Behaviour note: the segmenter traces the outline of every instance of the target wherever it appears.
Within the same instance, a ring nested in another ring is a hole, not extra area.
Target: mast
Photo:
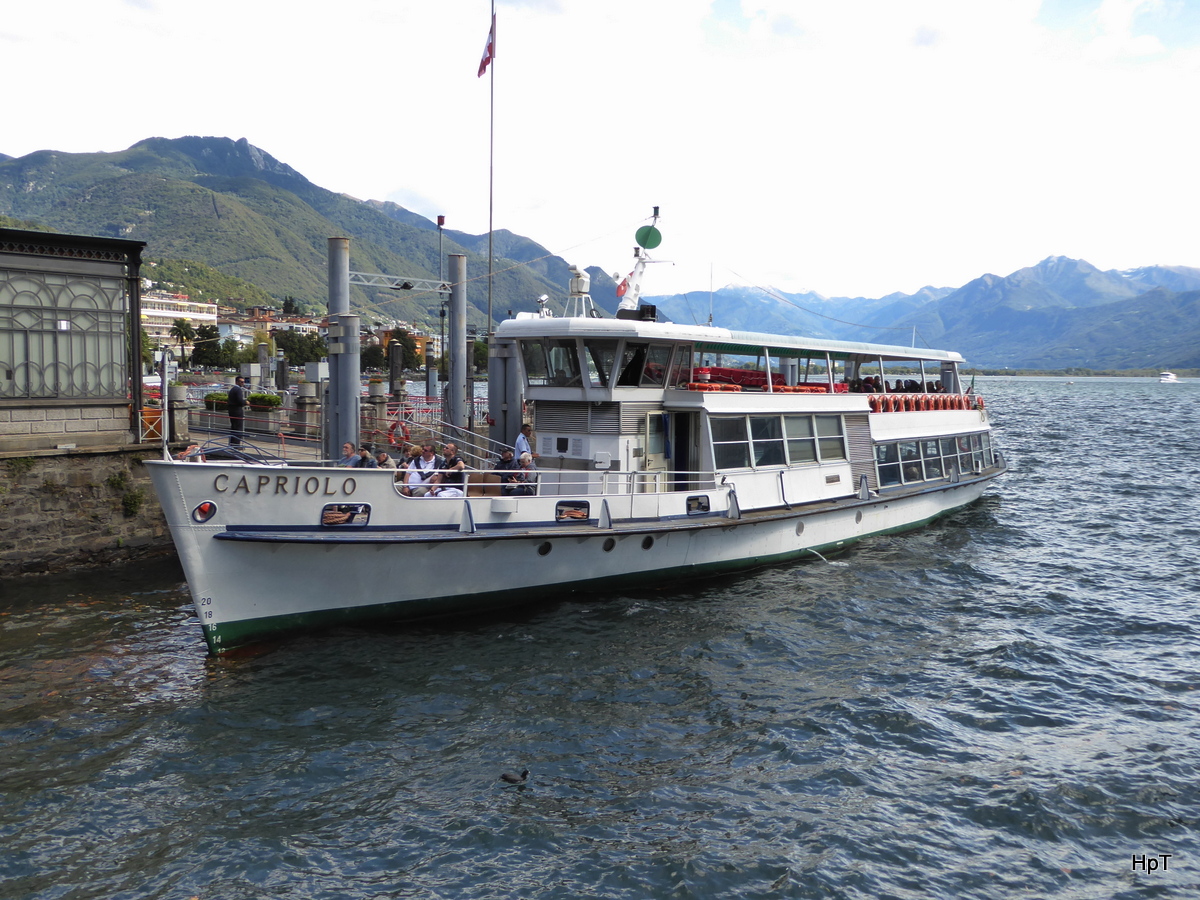
[[[494,96],[496,41],[496,23],[495,0],[491,1],[491,25],[490,42],[491,72],[489,76],[490,101],[489,120],[489,225],[486,334],[489,340],[493,332],[492,301],[493,296],[494,242],[493,214],[494,208]]]

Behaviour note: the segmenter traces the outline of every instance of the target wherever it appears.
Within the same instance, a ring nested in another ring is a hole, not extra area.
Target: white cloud
[[[1187,12],[1152,0],[1097,0],[1070,27],[1046,25],[1046,7],[1034,0],[844,0],[716,0],[712,4],[607,0],[603,3],[501,2],[496,58],[495,224],[533,238],[576,263],[627,270],[633,229],[659,204],[665,240],[657,255],[676,263],[655,269],[648,290],[708,290],[710,264],[720,285],[739,273],[750,281],[832,294],[882,294],[929,284],[958,285],[989,270],[1001,275],[1054,253],[1080,256],[1106,268],[1161,263],[1195,264],[1196,232],[1186,213],[1200,198],[1188,153],[1199,137],[1190,109],[1200,75],[1196,48],[1179,42]],[[35,73],[42,90],[10,92],[0,152],[118,150],[151,135],[211,134],[246,138],[323,186],[359,197],[395,200],[425,215],[446,214],[448,227],[479,233],[487,229],[489,81],[475,77],[489,23],[487,0],[437,4],[347,0],[333,7],[305,0],[287,6],[214,0],[200,6],[185,1],[49,0],[5,12],[6,71]]]

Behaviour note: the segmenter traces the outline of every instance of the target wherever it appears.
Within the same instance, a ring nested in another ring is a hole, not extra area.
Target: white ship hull
[[[210,650],[219,653],[278,634],[378,619],[414,620],[507,606],[577,590],[658,583],[838,552],[864,537],[912,529],[975,501],[998,471],[905,493],[744,512],[730,509],[731,488],[638,495],[590,496],[591,518],[569,524],[554,521],[560,497],[412,499],[394,492],[391,471],[204,464],[152,461],[147,463],[159,497],[172,499],[166,514]],[[328,501],[352,501],[372,508],[369,527],[331,530],[318,523]],[[205,501],[217,504],[218,516],[203,525],[192,521],[191,512]],[[709,514],[688,517],[687,497],[709,497]],[[607,500],[612,521],[600,521]]]

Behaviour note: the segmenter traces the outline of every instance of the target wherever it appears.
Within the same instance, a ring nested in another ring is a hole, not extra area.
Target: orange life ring
[[[958,397],[958,409],[965,410],[969,408],[969,402],[965,395],[960,394]]]
[[[869,404],[871,412],[880,412],[880,399],[879,395],[873,394],[868,395]]]
[[[398,419],[391,424],[388,430],[388,442],[394,446],[402,446],[395,441],[394,435],[398,425],[400,426],[403,439],[406,444],[410,441],[410,434],[407,425]]]
[[[927,393],[922,396],[922,409],[925,411],[930,411],[933,407],[933,397]]]
[[[984,397],[980,396],[977,396],[976,401],[977,408],[982,411],[985,407]]]

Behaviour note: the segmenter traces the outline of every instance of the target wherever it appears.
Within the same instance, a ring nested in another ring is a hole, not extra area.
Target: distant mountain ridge
[[[1003,277],[988,273],[957,289],[926,287],[913,294],[892,294],[879,299],[827,297],[814,293],[793,294],[761,288],[727,287],[713,293],[714,324],[736,330],[773,331],[825,338],[907,346],[913,344],[959,350],[974,366],[1019,368],[1192,368],[1200,366],[1200,318],[1195,315],[1200,282],[1200,267],[1152,266],[1123,271],[1101,270],[1082,260],[1053,256]],[[707,322],[709,295],[696,293],[647,298],[677,322]]]
[[[438,237],[435,223],[392,202],[358,199],[319,187],[291,167],[243,139],[191,136],[173,139],[150,137],[120,152],[76,154],[39,151],[17,159],[0,153],[0,217],[66,232],[145,240],[149,257],[200,262],[247,284],[247,295],[294,296],[314,309],[323,308],[328,237],[351,237],[352,270],[434,279],[438,270]],[[1053,256],[1003,277],[988,273],[958,288],[927,286],[912,294],[894,293],[878,298],[851,298],[743,287],[643,298],[675,322],[707,323],[710,306],[715,324],[737,330],[786,333],[905,346],[912,344],[958,349],[974,366],[1022,368],[1200,368],[1200,269],[1182,266],[1148,266],[1123,271],[1101,270],[1082,260]],[[497,319],[512,311],[535,309],[538,295],[549,294],[552,309],[562,310],[569,276],[567,262],[531,239],[501,229],[492,236],[498,260],[491,306]],[[438,295],[353,288],[352,303],[368,319],[400,318],[437,329],[440,307]],[[444,230],[444,252],[467,254],[471,323],[484,324],[488,236]],[[617,307],[616,286],[604,267],[591,266],[593,300],[610,314]]]
[[[290,294],[317,310],[325,305],[328,238],[334,236],[351,237],[351,270],[437,279],[438,241],[434,224],[393,204],[365,202],[316,186],[297,171],[244,140],[195,136],[175,139],[149,138],[116,153],[65,154],[46,150],[0,162],[0,214],[46,225],[60,231],[147,241],[147,256],[198,261],[259,287],[278,299]],[[550,294],[552,308],[562,309],[566,281],[547,278],[567,269],[564,261],[515,268],[499,260],[493,286],[493,312],[501,317],[509,310],[535,310],[538,295]],[[403,293],[352,287],[352,304],[370,320],[402,319],[435,328],[440,324],[440,299],[435,293]],[[469,320],[482,326],[487,304],[487,258],[478,252],[480,237],[447,231],[443,251],[467,255]],[[593,270],[594,298],[603,309],[616,309],[615,284],[602,271]],[[545,248],[511,234],[497,247],[529,260],[546,254]]]

